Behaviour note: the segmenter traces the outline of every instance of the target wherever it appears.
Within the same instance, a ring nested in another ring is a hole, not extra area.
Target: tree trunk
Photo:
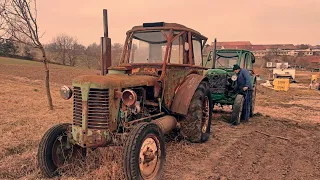
[[[45,84],[47,97],[48,101],[48,105],[50,110],[53,110],[53,106],[52,99],[50,91],[49,74],[49,69],[48,67],[46,54],[44,49],[43,46],[40,46],[40,50],[41,50],[43,56],[43,60],[45,71]]]

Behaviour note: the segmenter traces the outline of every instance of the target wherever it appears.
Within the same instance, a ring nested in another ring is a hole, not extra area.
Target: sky
[[[140,25],[145,22],[173,22],[182,24],[195,30],[208,37],[208,43],[211,43],[216,37],[218,41],[250,41],[254,44],[274,44],[278,43],[287,44],[320,44],[320,0],[209,0],[89,0],[37,0],[38,18],[38,24],[40,28],[40,32],[45,33],[41,40],[45,43],[50,43],[55,36],[63,33],[68,35],[77,37],[80,43],[88,45],[94,42],[100,43],[100,37],[103,36],[103,9],[108,9],[108,14],[109,36],[112,40],[112,43],[124,43],[127,30],[131,29],[133,26]]]

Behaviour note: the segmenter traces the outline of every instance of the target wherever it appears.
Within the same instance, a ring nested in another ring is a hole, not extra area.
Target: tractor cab
[[[208,38],[196,31],[181,24],[173,23],[155,22],[157,23],[145,23],[141,26],[134,26],[131,30],[127,31],[123,50],[119,66],[109,67],[107,76],[114,74],[126,74],[132,76],[140,75],[145,76],[151,76],[156,79],[155,87],[159,87],[158,91],[167,92],[162,94],[163,98],[161,100],[166,107],[176,113],[183,114],[188,110],[181,108],[177,108],[179,103],[173,104],[173,98],[178,88],[188,75],[193,74],[197,74],[202,75],[207,68],[203,64],[203,58],[202,50]],[[175,97],[176,101],[180,101],[179,97]]]
[[[214,51],[210,51],[207,57],[206,63],[205,66],[209,68],[220,69],[227,70],[225,71],[232,72],[233,64],[238,64],[241,68],[246,69],[247,69],[253,73],[253,65],[255,62],[255,58],[252,52],[246,50],[230,49],[219,49],[221,50],[216,50],[215,54]]]
[[[202,49],[207,40],[208,39],[196,31],[179,24],[171,23],[158,22],[156,23],[145,23],[141,26],[136,26],[127,32],[127,36],[125,42],[119,66],[108,68],[109,74],[117,73],[140,74],[156,76],[161,77],[160,80],[164,80],[168,69],[175,67],[180,67],[180,69],[189,69],[193,67],[197,67],[203,69],[207,69],[202,67]]]

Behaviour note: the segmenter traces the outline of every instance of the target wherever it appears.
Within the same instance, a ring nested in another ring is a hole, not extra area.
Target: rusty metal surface
[[[95,84],[101,88],[123,88],[139,86],[152,86],[156,83],[158,78],[157,77],[140,75],[136,75],[118,74],[103,76],[91,75],[87,75],[76,77],[73,81],[73,83],[81,84],[84,83],[88,83]]]
[[[192,36],[191,32],[188,32],[188,37],[189,49],[188,53],[189,51],[189,64],[192,65],[194,64],[193,55],[193,47]]]
[[[127,34],[138,31],[156,30],[167,30],[171,29],[179,31],[186,31],[191,32],[198,36],[199,37],[204,40],[205,40],[209,39],[197,31],[193,29],[187,27],[183,25],[176,23],[164,23],[164,26],[160,27],[148,27],[138,26],[134,26],[131,30],[127,31]]]
[[[192,98],[196,89],[201,81],[203,80],[203,76],[202,75],[194,74],[190,74],[177,90],[176,94],[174,97],[174,99],[171,107],[171,111],[184,115],[186,115],[188,111],[189,105]]]
[[[106,57],[104,45],[105,44],[104,41],[104,37],[101,37],[100,41],[101,47],[101,56],[100,54],[101,58],[100,56],[101,66],[101,74],[102,76],[106,75]]]
[[[135,125],[142,122],[146,122],[149,121],[154,118],[161,116],[165,114],[164,112],[160,112],[162,113],[155,114],[148,117],[146,117],[134,120],[135,121],[125,122],[124,125],[126,128],[130,128]]]
[[[104,37],[101,37],[101,75],[103,75],[104,76],[107,72],[107,68],[111,66],[111,40],[108,35],[108,19],[107,10],[105,9],[103,9],[103,23],[104,33]]]
[[[107,69],[111,66],[111,39],[107,37],[102,37],[101,40],[102,45],[101,48],[101,66],[102,64],[101,72],[105,74],[101,74],[104,75],[107,73]]]
[[[166,51],[163,64],[162,69],[162,73],[159,79],[159,81],[162,81],[164,79],[165,75],[166,66],[169,61],[170,63],[170,58],[171,52],[169,55],[169,49],[171,49],[173,35],[173,31],[171,28],[170,31],[169,35],[167,39],[168,42],[166,47]]]
[[[86,147],[88,129],[88,103],[87,101],[83,101],[82,104],[82,130],[80,135],[83,148],[84,147]]]
[[[167,78],[165,79],[163,87],[164,91],[164,100],[166,107],[170,108],[175,94],[176,89],[185,81],[186,77],[190,74],[198,74],[203,75],[203,70],[198,68],[194,68],[191,66],[187,65],[183,66],[169,65],[168,64],[166,72],[166,76]]]
[[[175,127],[176,129],[177,123],[177,119],[173,116],[168,115],[161,117],[152,121],[152,123],[154,123],[158,125],[163,133],[166,134],[170,133]]]

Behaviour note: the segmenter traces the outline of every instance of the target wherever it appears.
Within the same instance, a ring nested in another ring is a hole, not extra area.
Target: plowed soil
[[[214,120],[212,126],[212,134],[208,142],[201,144],[194,144],[183,141],[176,142],[172,140],[168,140],[166,147],[167,156],[164,175],[163,179],[173,180],[178,179],[264,179],[320,179],[320,92],[301,88],[290,88],[288,92],[278,92],[258,85],[255,116],[246,123],[242,123],[238,126],[231,126],[227,121],[230,117],[230,108],[226,107],[223,109],[216,107],[214,113]],[[54,102],[54,111],[48,111],[43,81],[44,77],[42,63],[27,63],[9,59],[0,59],[0,81],[1,85],[0,100],[0,179],[38,179],[43,178],[37,167],[36,158],[38,143],[47,129],[58,123],[70,122],[72,117],[72,100],[65,101],[60,98],[58,90],[62,84],[70,85],[73,77],[83,74],[96,74],[95,70],[86,70],[54,65],[50,65],[51,73],[51,89]],[[121,168],[121,152],[116,148],[104,148],[92,153],[86,165],[79,167],[74,167],[64,174],[60,179],[123,179]],[[297,79],[301,76],[306,83],[306,77],[311,76],[309,72],[299,72]]]

